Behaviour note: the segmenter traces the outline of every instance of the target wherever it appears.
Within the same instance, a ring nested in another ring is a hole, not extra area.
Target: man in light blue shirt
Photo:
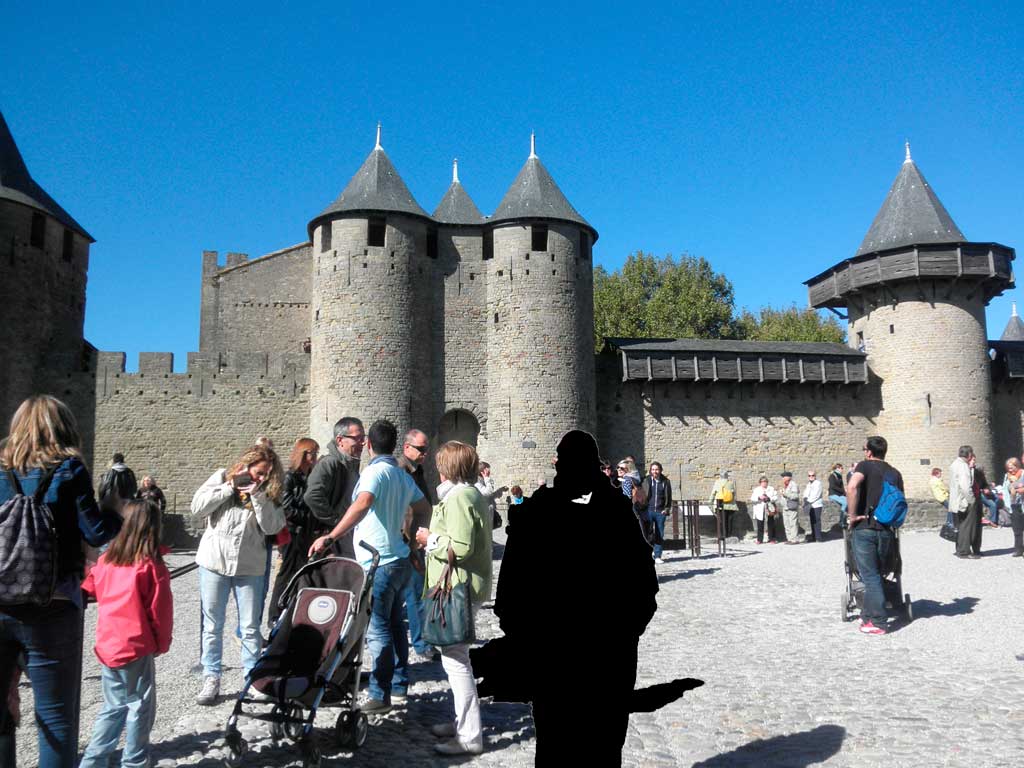
[[[356,556],[365,569],[369,569],[373,559],[369,551],[359,546],[361,540],[379,550],[380,559],[373,586],[373,604],[366,640],[372,667],[368,688],[368,697],[360,706],[367,714],[383,714],[391,710],[393,701],[405,701],[408,687],[408,641],[404,626],[404,595],[411,578],[408,544],[403,539],[403,530],[410,507],[417,518],[428,518],[431,512],[430,505],[409,474],[399,466],[393,455],[397,442],[397,429],[389,421],[379,420],[371,426],[367,436],[371,461],[361,475],[353,493],[353,502],[330,534],[316,540],[309,551],[311,556],[330,547],[334,540],[355,529],[354,537]]]

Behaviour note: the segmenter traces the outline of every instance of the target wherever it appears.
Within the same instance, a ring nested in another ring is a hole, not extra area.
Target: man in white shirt
[[[354,490],[352,503],[330,534],[316,539],[310,549],[310,556],[328,549],[334,541],[354,529],[355,555],[366,571],[372,566],[372,555],[359,544],[364,540],[378,551],[380,559],[373,586],[372,611],[366,637],[367,653],[372,665],[367,698],[359,707],[368,714],[383,714],[390,711],[394,701],[404,701],[408,687],[408,639],[404,626],[404,596],[411,578],[410,550],[403,538],[403,529],[410,506],[416,519],[429,519],[431,508],[412,476],[399,466],[393,455],[397,444],[397,430],[389,421],[382,420],[374,423],[366,435],[371,461],[361,475]]]
[[[812,470],[808,472],[808,480],[803,493],[804,505],[807,511],[810,523],[812,541],[817,542],[822,541],[821,524],[821,516],[823,505],[823,492],[822,483],[816,477],[816,472]]]

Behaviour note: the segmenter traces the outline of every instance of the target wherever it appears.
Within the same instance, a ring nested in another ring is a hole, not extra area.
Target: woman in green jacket
[[[449,546],[454,554],[455,566],[452,583],[468,583],[473,610],[491,598],[492,562],[492,521],[487,501],[474,485],[478,476],[478,456],[471,446],[451,440],[440,447],[436,459],[442,484],[437,491],[441,502],[434,508],[430,529],[418,528],[415,541],[426,550],[425,596],[439,581],[448,559]],[[479,754],[483,751],[483,743],[479,699],[469,656],[469,643],[441,647],[442,664],[451,685],[455,706],[455,721],[432,726],[433,734],[446,740],[434,745],[437,752],[448,755]]]

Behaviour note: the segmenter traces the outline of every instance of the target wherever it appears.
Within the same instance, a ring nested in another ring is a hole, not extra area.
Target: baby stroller
[[[229,753],[223,761],[228,768],[238,768],[248,747],[236,725],[240,715],[270,722],[274,739],[291,738],[300,745],[304,768],[319,768],[322,756],[312,727],[319,707],[338,707],[342,709],[334,728],[334,738],[342,748],[357,748],[366,741],[369,720],[357,705],[363,644],[370,618],[372,587],[380,552],[364,542],[358,544],[372,554],[372,566],[367,574],[356,560],[328,555],[305,564],[293,577],[279,599],[282,614],[272,630],[266,647],[247,677],[226,725],[225,738]],[[250,686],[271,698],[255,699],[249,696]]]
[[[886,609],[891,613],[899,610],[909,624],[913,619],[912,605],[909,593],[903,593],[902,580],[902,562],[900,553],[899,530],[893,529],[894,539],[889,563],[884,564],[882,571],[882,583]],[[852,620],[851,613],[855,611],[859,613],[863,608],[865,586],[860,577],[852,550],[852,534],[848,527],[843,529],[847,586],[841,597],[841,620],[845,622]]]

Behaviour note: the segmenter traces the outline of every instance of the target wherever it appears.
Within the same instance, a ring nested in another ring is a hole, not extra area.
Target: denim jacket
[[[58,582],[55,597],[69,599],[81,608],[80,584],[83,577],[84,563],[83,541],[94,547],[107,543],[120,531],[121,518],[115,511],[100,509],[96,501],[89,472],[78,458],[67,458],[57,468],[43,500],[51,509],[58,535]],[[44,473],[44,468],[31,468],[26,474],[14,471],[25,495],[33,495]],[[0,472],[0,505],[11,498],[18,492],[12,487],[5,470]]]

